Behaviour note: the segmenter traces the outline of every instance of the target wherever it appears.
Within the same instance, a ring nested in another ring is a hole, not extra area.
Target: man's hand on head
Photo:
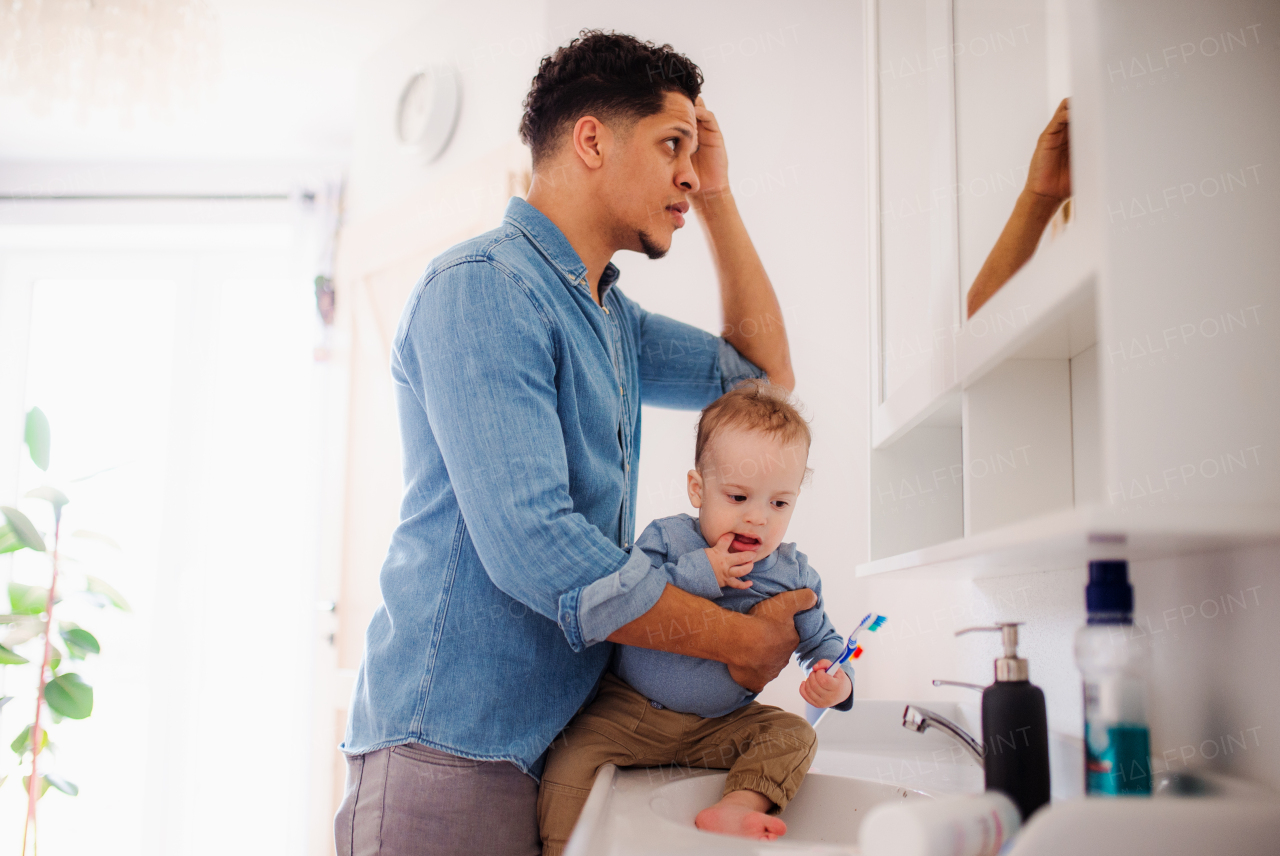
[[[703,98],[699,96],[694,104],[697,122],[698,148],[691,158],[693,167],[698,176],[699,190],[690,194],[693,207],[700,207],[706,200],[729,193],[728,165],[723,136],[715,116],[705,105]]]

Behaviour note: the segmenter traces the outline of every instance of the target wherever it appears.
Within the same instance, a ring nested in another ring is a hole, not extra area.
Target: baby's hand
[[[728,549],[734,538],[734,533],[728,532],[721,536],[714,548],[704,548],[713,569],[717,583],[721,587],[729,587],[743,589],[750,587],[752,582],[739,579],[751,572],[757,553],[753,551],[731,552]]]
[[[800,685],[799,692],[803,699],[811,705],[818,708],[827,708],[839,704],[848,698],[852,690],[852,683],[847,673],[841,668],[833,675],[827,675],[826,670],[832,662],[823,658],[815,664],[807,679]]]

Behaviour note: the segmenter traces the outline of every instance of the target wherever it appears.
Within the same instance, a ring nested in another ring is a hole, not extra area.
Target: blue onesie
[[[794,616],[800,641],[796,651],[806,668],[823,658],[833,661],[843,652],[844,642],[823,610],[820,578],[794,543],[781,543],[770,555],[757,562],[745,579],[754,583],[747,589],[719,588],[705,548],[710,547],[701,533],[698,519],[683,513],[651,521],[634,544],[649,556],[654,565],[662,567],[673,585],[734,611],[746,612],[758,602],[788,590],[810,587],[819,598],[815,606]],[[673,710],[709,717],[721,717],[752,701],[757,696],[734,681],[724,663],[674,653],[619,645],[612,664],[613,671],[643,696]],[[853,693],[833,710],[849,710],[853,703]],[[842,666],[853,681],[853,669],[848,662]]]

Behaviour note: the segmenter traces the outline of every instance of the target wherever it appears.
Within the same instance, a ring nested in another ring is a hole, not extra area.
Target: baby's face
[[[734,426],[721,429],[704,452],[704,471],[690,470],[688,476],[689,497],[694,507],[700,510],[699,521],[702,534],[711,547],[726,533],[736,533],[730,552],[756,550],[758,562],[771,554],[783,540],[796,503],[807,460],[807,450],[802,442],[789,445],[764,433]]]

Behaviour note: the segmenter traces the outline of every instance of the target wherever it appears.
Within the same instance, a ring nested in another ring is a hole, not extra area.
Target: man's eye
[[[678,142],[675,138],[672,138],[664,141],[664,143],[670,144],[670,151],[674,154],[678,146]]]

